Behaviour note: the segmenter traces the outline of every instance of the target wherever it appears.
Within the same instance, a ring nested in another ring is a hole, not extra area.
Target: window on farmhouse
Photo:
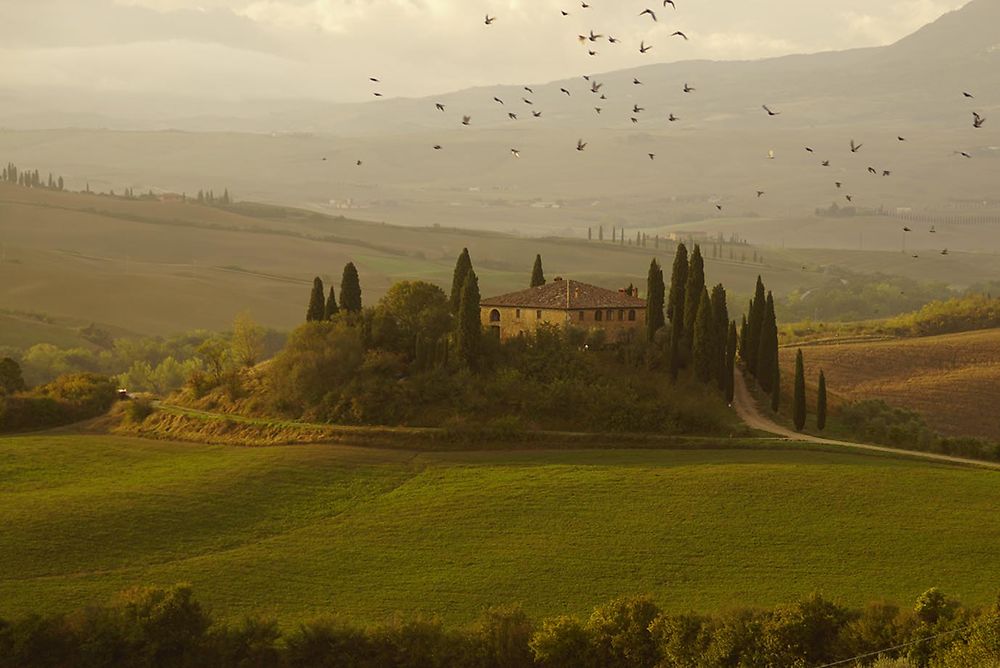
[[[629,321],[635,321],[636,319],[636,311],[634,310],[630,310],[629,313]]]
[[[618,320],[620,321],[624,321],[624,319],[625,313],[623,309],[618,310]]]
[[[536,313],[536,318],[537,320],[541,320],[542,318],[542,310],[537,310]]]
[[[516,309],[516,319],[521,319],[521,309]]]
[[[585,313],[584,311],[580,311],[578,314],[578,318],[580,321],[584,321],[585,319]]]
[[[606,319],[610,322],[613,318],[613,311],[612,309],[608,309],[606,315]]]
[[[595,321],[599,322],[603,320],[603,311],[599,310],[595,312]]]

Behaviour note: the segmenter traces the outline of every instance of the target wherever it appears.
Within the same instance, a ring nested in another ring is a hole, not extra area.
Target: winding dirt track
[[[837,446],[854,449],[885,453],[940,462],[973,466],[995,470],[1000,470],[1000,463],[981,461],[945,455],[834,440],[798,433],[774,423],[760,413],[746,384],[743,374],[738,371],[735,375],[735,385],[734,408],[741,419],[751,428],[777,435],[789,440]]]

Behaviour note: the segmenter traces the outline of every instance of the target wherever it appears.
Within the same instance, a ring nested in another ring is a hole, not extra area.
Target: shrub
[[[137,424],[141,423],[155,411],[152,401],[147,398],[143,397],[134,399],[128,403],[125,410],[126,418],[130,423]]]

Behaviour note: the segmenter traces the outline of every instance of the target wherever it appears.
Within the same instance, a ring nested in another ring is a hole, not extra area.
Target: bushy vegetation
[[[919,413],[905,409],[892,407],[882,400],[863,400],[844,405],[841,409],[841,418],[844,424],[858,437],[868,442],[890,445],[908,449],[979,459],[1000,461],[1000,444],[974,438],[946,438],[939,435],[930,428]]]
[[[194,597],[190,586],[179,585],[168,588],[138,587],[124,591],[108,604],[51,616],[33,615],[9,622],[0,620],[0,667],[84,665],[91,666],[256,666],[384,668],[402,667],[519,668],[654,668],[661,667],[720,668],[747,666],[811,666],[855,659],[851,665],[902,668],[952,668],[996,665],[1000,660],[1000,605],[981,610],[966,609],[936,589],[926,590],[908,610],[881,601],[856,610],[816,595],[768,610],[738,609],[713,615],[664,613],[649,596],[622,597],[595,608],[587,620],[562,615],[535,622],[518,606],[487,608],[473,625],[449,629],[436,619],[397,619],[368,629],[337,618],[319,618],[284,633],[273,619],[248,618],[236,625],[217,624]]]
[[[117,399],[117,386],[112,380],[104,376],[89,373],[66,374],[52,382],[32,389],[8,394],[0,392],[0,431],[20,431],[58,426],[98,416],[106,412]]]
[[[971,293],[966,295],[925,302],[913,312],[882,320],[863,321],[840,324],[806,321],[786,326],[782,332],[783,340],[788,341],[835,338],[874,337],[921,337],[996,328],[1000,327],[1000,299],[981,293]]]

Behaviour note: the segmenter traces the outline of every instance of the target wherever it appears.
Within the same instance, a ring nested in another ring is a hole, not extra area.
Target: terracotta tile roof
[[[610,290],[573,280],[555,280],[543,286],[522,291],[481,300],[481,307],[513,307],[541,309],[576,310],[607,308],[646,308],[646,301],[619,291]]]

